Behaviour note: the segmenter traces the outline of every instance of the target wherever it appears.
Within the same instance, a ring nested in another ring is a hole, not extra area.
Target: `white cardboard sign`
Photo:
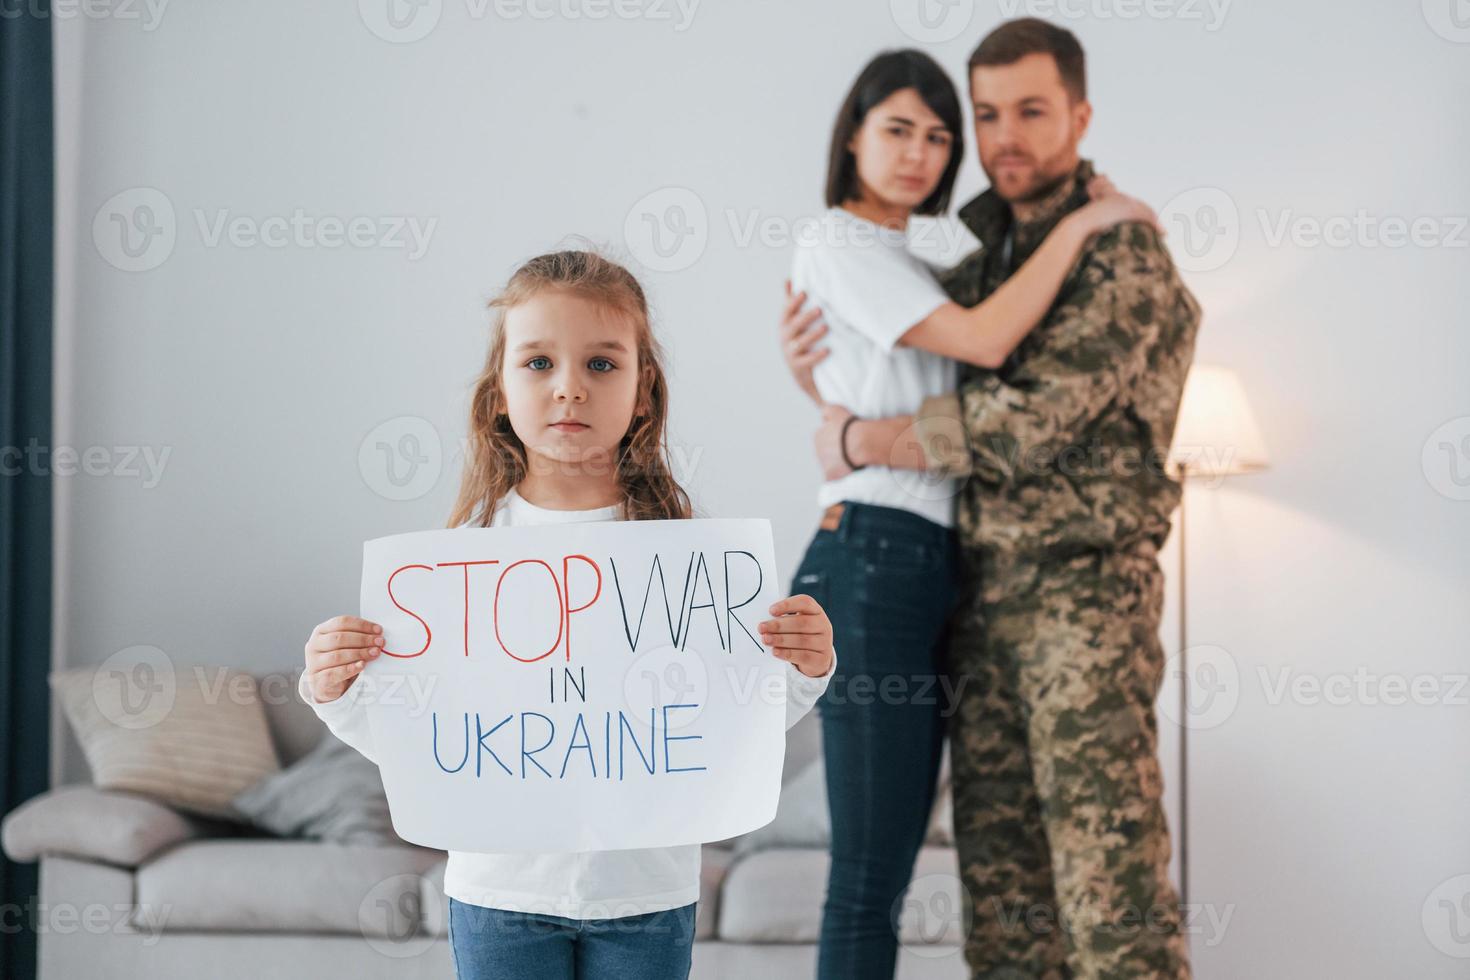
[[[759,640],[758,626],[778,597],[770,523],[764,520],[675,520],[436,530],[373,539],[365,543],[360,614],[384,626],[385,652],[358,676],[395,829],[405,841],[462,851],[579,851],[667,846],[725,839],[767,824],[776,812],[784,750],[785,668]]]

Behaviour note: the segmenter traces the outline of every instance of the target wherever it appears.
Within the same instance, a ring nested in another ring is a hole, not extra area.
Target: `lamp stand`
[[[1182,906],[1187,909],[1189,902],[1188,746],[1189,718],[1187,622],[1186,537],[1187,532],[1186,507],[1188,470],[1187,465],[1182,465],[1180,477],[1181,488],[1179,530],[1179,712],[1179,818],[1180,892]]]

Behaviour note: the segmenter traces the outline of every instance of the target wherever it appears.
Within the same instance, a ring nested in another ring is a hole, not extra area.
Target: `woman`
[[[830,613],[841,664],[820,703],[832,834],[832,855],[820,942],[820,978],[891,978],[896,956],[896,915],[930,816],[941,749],[945,707],[938,696],[943,632],[955,598],[956,546],[951,506],[957,487],[919,472],[869,466],[822,485],[823,520],[796,573],[792,591],[810,593]],[[1156,221],[1150,208],[1097,182],[1091,203],[1066,217],[1012,278],[981,306],[967,309],[949,301],[931,269],[908,252],[906,230],[910,216],[944,213],[962,156],[960,100],[946,75],[928,55],[909,50],[880,54],[859,75],[838,114],[832,137],[823,218],[797,246],[791,280],[823,314],[829,352],[813,369],[809,393],[818,400],[845,407],[861,418],[912,414],[926,397],[956,389],[956,360],[996,368],[1045,314],[1088,236],[1123,221]]]

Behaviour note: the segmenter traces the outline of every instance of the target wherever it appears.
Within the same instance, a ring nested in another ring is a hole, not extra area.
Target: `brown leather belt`
[[[844,503],[837,503],[828,507],[823,513],[819,526],[822,530],[835,530],[839,525],[841,516],[845,509]]]

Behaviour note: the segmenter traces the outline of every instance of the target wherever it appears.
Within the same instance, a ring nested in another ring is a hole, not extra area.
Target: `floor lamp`
[[[1179,548],[1179,705],[1179,827],[1177,836],[1180,856],[1180,902],[1187,908],[1189,901],[1188,739],[1190,717],[1187,612],[1187,539],[1186,502],[1189,480],[1221,478],[1264,470],[1270,463],[1245,392],[1233,370],[1196,363],[1187,377],[1169,459],[1182,483],[1178,526]]]

